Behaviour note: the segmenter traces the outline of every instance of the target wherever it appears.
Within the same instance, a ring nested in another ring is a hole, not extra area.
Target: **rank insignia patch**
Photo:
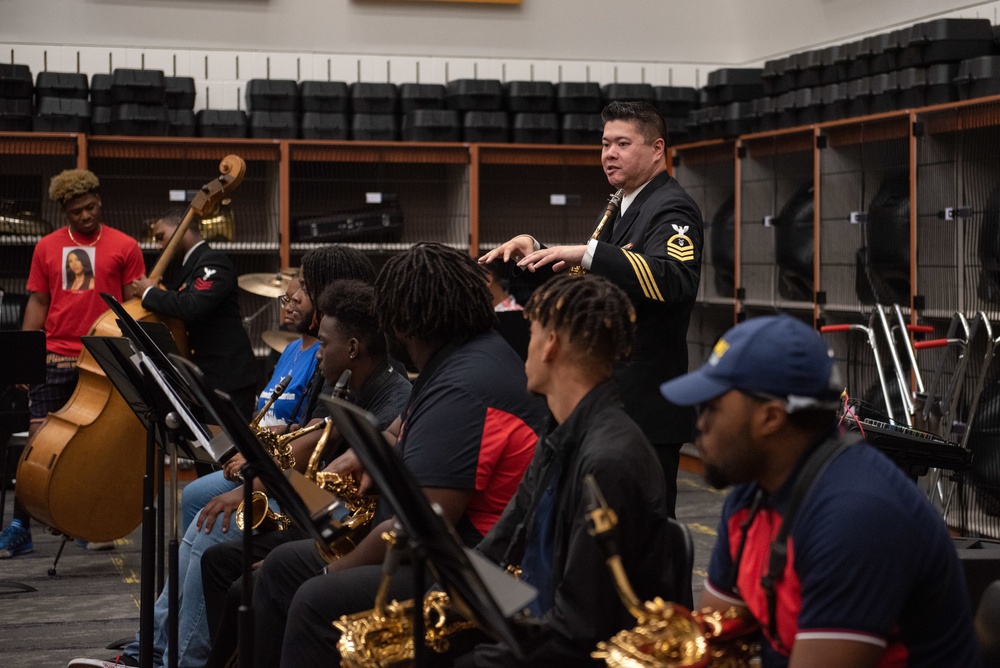
[[[671,225],[676,233],[667,240],[666,245],[666,250],[669,256],[674,259],[681,262],[693,261],[695,257],[694,247],[691,239],[687,236],[688,226]]]

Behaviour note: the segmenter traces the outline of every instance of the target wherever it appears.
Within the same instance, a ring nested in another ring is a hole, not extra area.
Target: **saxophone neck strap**
[[[780,649],[787,651],[778,634],[776,617],[777,609],[777,599],[776,584],[782,580],[787,563],[788,549],[787,540],[802,505],[817,481],[830,463],[845,450],[861,440],[857,434],[846,438],[836,434],[825,439],[822,444],[810,451],[794,482],[789,499],[789,503],[776,536],[770,546],[767,571],[761,578],[761,585],[766,597],[768,616],[767,634],[773,643]]]

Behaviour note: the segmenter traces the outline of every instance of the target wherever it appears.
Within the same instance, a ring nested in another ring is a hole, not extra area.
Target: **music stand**
[[[190,384],[193,391],[246,459],[242,472],[244,480],[244,508],[248,513],[252,506],[253,481],[257,477],[261,478],[269,493],[280,505],[283,513],[287,515],[312,538],[323,545],[328,545],[350,529],[347,524],[351,517],[351,512],[336,496],[311,482],[294,468],[283,472],[265,450],[243,417],[226,394],[211,387],[198,367],[188,360],[172,355],[172,360]],[[252,551],[253,531],[245,524],[243,535],[243,578],[242,599],[238,615],[238,646],[240,666],[248,668],[253,665],[253,632],[254,619],[252,605],[253,580],[252,573]]]
[[[154,575],[157,571],[158,544],[164,544],[165,519],[162,504],[155,506],[156,463],[157,442],[163,452],[170,450],[172,461],[177,462],[178,443],[187,456],[198,461],[214,463],[219,459],[218,452],[230,448],[214,445],[211,433],[191,412],[190,406],[198,404],[186,383],[154,338],[173,348],[173,340],[162,323],[139,324],[115,298],[106,293],[101,293],[102,298],[116,316],[123,337],[82,337],[83,343],[147,431],[146,448],[146,469],[143,492],[143,519],[140,606],[140,664],[145,668],[153,665],[153,638]],[[176,502],[172,505],[170,540],[168,544],[168,562],[172,580],[177,584],[179,555],[178,506]],[[178,593],[175,585],[170,591],[168,632],[172,663],[176,660]],[[174,465],[170,470],[171,499],[177,499],[177,469]],[[160,557],[158,573],[161,586],[163,581],[163,561]],[[161,499],[165,498],[162,474],[158,480]]]
[[[424,562],[460,612],[496,641],[506,644],[517,659],[525,660],[523,649],[509,618],[526,607],[536,596],[535,588],[514,579],[474,550],[464,549],[443,517],[433,510],[426,498],[394,449],[390,447],[380,433],[372,416],[356,406],[340,399],[324,397],[320,400],[329,408],[333,420],[341,434],[352,447],[383,495],[395,509],[397,518],[405,529],[418,561],[414,572],[423,572],[419,562]],[[423,645],[422,629],[419,637],[414,638],[415,659],[419,656],[418,647]],[[415,601],[421,600],[424,593],[422,586],[415,594]],[[422,606],[414,604],[415,615],[422,615]]]
[[[25,331],[13,330],[9,331],[0,331],[0,348],[8,353],[4,364],[0,366],[0,385],[35,384],[44,382],[46,377],[45,351],[45,333],[40,330]],[[28,593],[37,591],[34,587],[14,581],[0,581],[0,588],[7,589],[0,594],[19,593]],[[7,481],[3,479],[2,484],[6,485]],[[1,445],[6,449],[6,442]],[[7,454],[5,450],[4,455],[6,461]]]

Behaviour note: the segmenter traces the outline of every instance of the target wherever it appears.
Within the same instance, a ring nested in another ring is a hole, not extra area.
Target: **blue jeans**
[[[203,666],[207,660],[211,646],[208,626],[205,614],[205,603],[201,575],[201,556],[209,546],[241,537],[242,533],[231,520],[229,532],[222,533],[221,522],[216,522],[209,534],[198,530],[194,520],[208,501],[216,495],[235,489],[238,485],[225,479],[220,470],[189,483],[182,492],[182,525],[187,527],[179,548],[179,573],[178,668],[185,668]],[[154,605],[153,665],[158,668],[168,664],[168,616],[170,583],[169,580]],[[123,653],[138,660],[139,654],[139,633],[136,640],[124,648]]]

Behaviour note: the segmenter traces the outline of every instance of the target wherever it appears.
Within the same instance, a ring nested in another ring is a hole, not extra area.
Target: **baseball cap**
[[[842,387],[839,371],[832,354],[818,333],[807,325],[788,315],[755,317],[730,329],[716,343],[709,358],[699,369],[661,384],[661,393],[672,403],[683,406],[700,404],[734,389],[786,399],[788,412],[810,408],[837,408]]]

